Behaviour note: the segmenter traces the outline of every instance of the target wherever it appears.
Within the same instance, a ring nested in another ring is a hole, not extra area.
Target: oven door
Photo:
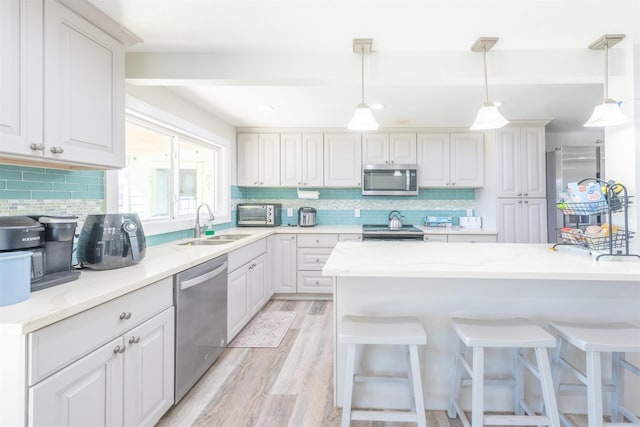
[[[263,226],[267,224],[267,205],[247,205],[239,204],[237,207],[237,226]]]
[[[417,169],[416,165],[367,165],[363,167],[362,191],[362,195],[380,195],[403,196],[418,195],[417,182]]]

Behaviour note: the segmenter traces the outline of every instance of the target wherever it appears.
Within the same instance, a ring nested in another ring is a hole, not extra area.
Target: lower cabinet
[[[271,265],[272,271],[273,292],[277,293],[297,293],[297,266],[296,262],[297,250],[297,234],[275,234],[273,264]]]
[[[29,426],[49,425],[82,427],[120,425],[129,426],[153,426],[173,404],[174,390],[174,308],[171,306],[160,313],[114,338],[43,380],[29,388]],[[71,318],[54,325],[70,321],[65,327],[81,343],[83,338],[67,326],[75,326]],[[115,315],[122,315],[121,320],[135,319],[135,313],[126,311]],[[105,332],[96,330],[96,335]],[[40,355],[32,354],[32,359]],[[128,299],[126,294],[122,299]]]
[[[297,292],[302,293],[332,293],[332,279],[322,275],[322,269],[337,242],[339,238],[338,234],[300,234],[298,237],[297,254],[297,275],[298,279],[297,288]]]
[[[538,198],[498,198],[497,205],[497,218],[499,241],[501,243],[547,243],[547,235],[546,199]]]
[[[230,269],[228,276],[227,309],[227,342],[231,341],[256,313],[264,306],[271,296],[270,288],[267,284],[266,272],[267,268],[267,239],[263,239],[228,254]]]

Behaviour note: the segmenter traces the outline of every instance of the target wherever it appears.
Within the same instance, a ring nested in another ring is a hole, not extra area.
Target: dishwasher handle
[[[198,276],[192,279],[187,280],[180,282],[180,289],[183,290],[201,284],[218,275],[227,269],[227,260],[221,266],[215,269],[200,276]]]

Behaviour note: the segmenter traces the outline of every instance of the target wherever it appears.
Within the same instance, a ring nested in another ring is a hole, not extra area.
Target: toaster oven
[[[274,226],[279,226],[281,223],[281,204],[260,204],[244,203],[237,205],[237,226],[253,226],[257,227]]]

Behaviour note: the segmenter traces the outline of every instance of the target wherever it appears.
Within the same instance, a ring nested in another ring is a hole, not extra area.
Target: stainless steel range
[[[395,229],[391,230],[388,225],[363,225],[362,228],[363,240],[382,240],[405,241],[422,241],[424,237],[423,231],[411,225],[404,225],[399,229]]]

